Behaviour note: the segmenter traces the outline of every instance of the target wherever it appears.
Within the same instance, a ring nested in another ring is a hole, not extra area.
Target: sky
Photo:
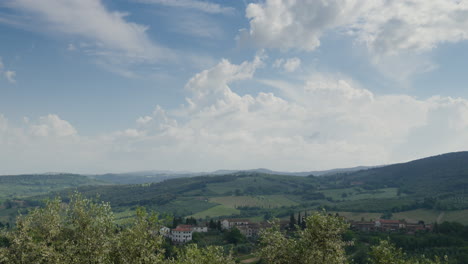
[[[468,149],[468,0],[230,0],[1,0],[0,5],[0,174],[40,173],[51,172],[98,173],[152,170],[201,171],[262,168],[284,171],[306,171],[365,165],[369,166],[403,162],[428,156]]]

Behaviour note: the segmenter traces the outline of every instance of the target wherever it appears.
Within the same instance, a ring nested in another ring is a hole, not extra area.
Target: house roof
[[[399,224],[402,223],[398,220],[392,220],[382,219],[377,220],[381,223],[386,224]]]
[[[171,231],[186,232],[190,232],[192,229],[191,230],[192,226],[190,225],[179,225],[174,229]]]

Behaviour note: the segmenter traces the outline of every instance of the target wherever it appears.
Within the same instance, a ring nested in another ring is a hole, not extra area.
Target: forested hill
[[[342,180],[342,183],[346,185],[360,185],[369,189],[375,189],[385,187],[394,187],[401,188],[401,191],[411,194],[426,196],[432,194],[452,193],[455,192],[463,193],[467,191],[468,183],[468,152],[455,152],[426,158],[404,163],[385,166],[352,173],[334,175],[330,177],[336,181]]]
[[[86,176],[74,174],[68,174],[62,173],[60,174],[34,174],[10,175],[0,176],[0,201],[4,198],[15,198],[35,195],[64,189],[65,188],[69,188],[87,185],[101,185],[106,183],[98,180],[92,179]]]

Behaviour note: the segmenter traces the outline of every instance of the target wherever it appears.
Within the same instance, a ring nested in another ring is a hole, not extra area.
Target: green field
[[[434,223],[436,222],[441,223],[445,221],[449,221],[449,222],[453,221],[468,225],[468,210],[444,211],[433,210],[423,209],[413,210],[404,212],[394,213],[392,219],[404,219],[409,222],[416,222],[421,220],[427,223]]]
[[[223,205],[219,205],[214,207],[213,207],[204,211],[191,215],[193,217],[197,219],[213,218],[217,217],[224,216],[236,215],[240,213],[240,211],[236,209],[227,207]]]
[[[284,206],[293,206],[299,204],[296,202],[291,200],[283,195],[266,195],[262,196],[227,196],[210,198],[210,202],[215,203],[221,204],[225,206],[230,208],[247,207],[274,208]]]
[[[354,201],[352,200],[373,199],[381,199],[394,198],[398,197],[398,188],[385,188],[368,191],[363,190],[360,188],[356,187],[354,188],[334,189],[330,189],[321,191],[326,197],[330,197],[334,200],[348,200]],[[401,197],[404,195],[400,195]]]
[[[339,212],[331,211],[329,212],[333,214],[337,213],[341,216],[345,217],[347,220],[358,221],[365,220],[363,221],[368,221],[375,220],[380,218],[382,214],[380,213],[371,213],[351,212]]]

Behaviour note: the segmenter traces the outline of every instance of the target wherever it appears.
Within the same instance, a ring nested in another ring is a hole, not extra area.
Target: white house
[[[184,243],[185,243],[192,240],[192,229],[190,225],[180,225],[173,229],[171,231],[171,240],[175,243],[179,243],[177,244]]]

